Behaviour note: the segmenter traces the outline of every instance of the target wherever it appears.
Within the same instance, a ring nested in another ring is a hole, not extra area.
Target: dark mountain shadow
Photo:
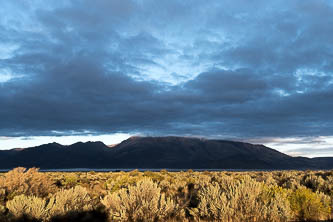
[[[101,142],[76,143],[68,146],[64,146],[56,143],[47,144],[31,148],[6,150],[0,150],[0,169],[11,169],[19,166],[26,167],[37,167],[43,169],[72,169],[78,168],[101,169],[244,169],[257,169],[268,170],[291,169],[305,170],[308,169],[333,169],[333,158],[316,158],[292,157],[278,151],[265,146],[241,142],[221,140],[212,140],[196,138],[176,137],[132,137],[110,148]]]

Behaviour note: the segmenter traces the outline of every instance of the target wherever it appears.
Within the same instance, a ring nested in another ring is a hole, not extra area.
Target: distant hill
[[[22,149],[0,150],[0,169],[7,169],[19,166],[30,167],[38,167],[42,169],[101,168],[125,168],[132,169],[141,168],[160,169],[164,168],[173,169],[333,169],[333,158],[316,158],[292,157],[262,145],[255,145],[248,143],[220,140],[211,140],[195,138],[175,137],[132,137],[116,145],[108,146],[101,142],[76,143],[68,146],[64,146],[56,143],[52,143],[30,148]]]

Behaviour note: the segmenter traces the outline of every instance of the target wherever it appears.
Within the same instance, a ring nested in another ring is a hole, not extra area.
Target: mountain
[[[256,145],[248,143],[222,140],[211,140],[195,138],[175,137],[132,137],[116,145],[108,146],[101,142],[76,143],[68,146],[64,146],[56,143],[47,144],[31,148],[6,150],[0,150],[0,169],[7,169],[19,166],[30,167],[38,167],[42,169],[99,168],[113,168],[117,169],[121,168],[134,169],[139,168],[160,169],[164,168],[173,169],[333,169],[333,158],[328,157],[324,158],[316,158],[292,157],[262,145]]]

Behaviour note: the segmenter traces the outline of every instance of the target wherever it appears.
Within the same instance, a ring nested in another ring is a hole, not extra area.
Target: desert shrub
[[[2,188],[0,188],[0,205],[5,204],[6,194],[6,190]]]
[[[51,197],[49,201],[48,206],[50,213],[52,216],[65,214],[69,212],[79,212],[91,210],[93,208],[91,203],[91,199],[86,189],[82,187],[78,186],[77,187],[66,190],[62,190],[56,193]]]
[[[229,212],[227,211],[229,210],[228,201],[226,196],[224,192],[218,183],[214,182],[216,183],[206,186],[199,190],[199,194],[198,195],[200,200],[198,208],[192,209],[190,209],[190,211],[191,215],[209,219],[222,221],[223,220],[227,220]]]
[[[62,184],[65,188],[71,188],[77,186],[79,184],[80,178],[78,174],[74,173],[70,173],[65,175],[64,180]]]
[[[314,193],[309,189],[304,187],[294,191],[290,196],[289,201],[290,199],[291,208],[295,215],[295,219],[303,221],[308,220],[314,220],[312,221],[328,219],[330,215],[330,204],[329,197],[321,193]]]
[[[185,209],[189,206],[197,206],[197,194],[196,196],[197,187],[196,185],[191,183],[187,182],[185,178],[179,177],[175,177],[175,178],[167,176],[167,177],[158,184],[161,189],[161,192],[163,192],[167,198],[171,198],[181,209]],[[181,214],[185,213],[185,211],[183,212],[182,210]]]
[[[55,216],[64,215],[73,212],[81,212],[85,211],[92,210],[92,206],[90,202],[90,198],[87,192],[84,188],[78,186],[67,190],[63,190],[56,193],[48,200],[41,198],[33,196],[28,196],[22,195],[16,196],[11,200],[7,202],[6,206],[11,214],[15,217],[29,216],[29,218],[41,220],[46,221]]]
[[[20,196],[16,196],[11,200],[7,202],[6,206],[11,214],[15,217],[18,218],[24,216],[28,216],[28,217],[40,220],[48,218],[49,214],[48,209],[46,205],[46,201],[43,199],[38,197],[32,196],[18,195]]]
[[[178,207],[172,199],[168,198],[162,193],[160,188],[149,178],[145,178],[136,184],[138,185],[133,185],[126,188],[121,189],[106,196],[101,201],[106,208],[109,212],[110,218],[117,221],[154,221],[167,219],[176,213]]]
[[[49,193],[53,193],[55,190],[55,186],[50,178],[46,174],[39,172],[37,168],[32,168],[28,170],[25,168],[19,167],[7,172],[4,176],[0,178],[0,190],[5,190],[5,199],[12,199],[14,196],[22,194],[29,195],[34,195],[40,197],[46,197]]]
[[[161,169],[160,172],[162,175],[166,175],[170,173],[165,169]]]
[[[324,188],[325,194],[330,195],[333,193],[333,176],[327,176],[325,180]]]
[[[313,175],[315,174],[311,174],[304,176],[303,181],[302,179],[301,184],[305,186],[315,192],[317,191],[321,191],[321,192],[325,191],[324,188],[325,181],[321,176]]]
[[[128,175],[134,177],[132,176],[137,176],[141,173],[140,172],[138,169],[134,169],[136,170],[133,170],[129,172],[128,171]]]
[[[106,188],[110,190],[111,192],[115,192],[123,188],[126,188],[131,185],[135,185],[139,179],[140,180],[143,177],[139,176],[129,176],[129,174],[122,174],[118,176],[110,179],[106,182]]]
[[[274,185],[276,186],[265,186],[261,195],[261,199],[260,202],[265,206],[263,212],[263,216],[266,221],[288,221],[293,217],[293,213],[291,209],[290,204],[288,200],[288,196],[290,192],[289,190],[284,189],[281,187]]]
[[[155,182],[159,182],[164,180],[164,176],[157,172],[145,171],[143,175],[146,177],[152,178],[151,179]]]
[[[186,172],[189,174],[192,174],[193,172],[193,170],[192,169],[188,169]]]
[[[159,183],[159,187],[163,188],[162,189],[167,195],[172,196],[177,195],[177,193],[181,192],[186,188],[187,182],[182,178],[168,178],[164,180],[163,180]]]
[[[259,177],[255,179],[259,182],[263,182],[267,185],[277,185],[277,184],[271,172],[264,172],[266,173],[261,172],[260,177]]]
[[[6,211],[6,207],[0,204],[0,219],[3,217]]]
[[[320,192],[324,193],[328,195],[333,191],[333,177],[329,175],[326,174],[328,173],[321,173],[319,172],[315,174],[313,173],[304,176],[301,182],[301,184],[312,190],[314,192]]]
[[[265,188],[263,183],[259,183],[247,176],[240,180],[230,181],[232,180],[227,179],[225,184],[213,183],[203,187],[199,191],[199,205],[197,209],[191,209],[192,215],[197,215],[201,218],[209,220],[230,221],[287,221],[290,217],[290,210],[289,203],[285,195],[280,194],[280,192],[274,190],[274,188],[266,189]]]
[[[262,210],[258,204],[257,199],[261,191],[261,184],[252,180],[251,178],[247,178],[241,181],[232,181],[226,180],[227,183],[222,185],[218,183],[214,183],[203,187],[199,190],[199,196],[200,202],[198,208],[198,213],[202,218],[211,220],[234,221],[255,221],[257,216],[261,215]]]
[[[107,188],[107,184],[105,182],[101,181],[95,184],[91,184],[90,186],[86,187],[87,186],[86,184],[82,184],[82,186],[85,186],[90,196],[97,205],[100,201],[100,197],[108,194]]]
[[[169,172],[165,170],[158,172],[140,172],[136,170],[127,173],[123,172],[107,173],[66,173],[60,172],[42,173],[35,169],[17,168],[7,173],[0,173],[0,221],[12,221],[11,216],[19,217],[25,215],[25,218],[46,221],[56,218],[60,221],[81,216],[93,218],[96,212],[103,216],[106,211],[112,221],[203,221],[272,221],[317,220],[330,219],[332,215],[333,199],[333,171],[284,171],[262,172]],[[52,184],[58,182],[58,187]]]
[[[331,192],[330,195],[330,204],[331,214],[330,219],[332,219],[333,217],[333,192]]]
[[[302,187],[302,186],[299,181],[296,181],[298,180],[294,178],[290,178],[286,180],[281,184],[279,185],[283,188],[295,190],[301,187]]]
[[[0,206],[0,214],[3,214],[6,210],[5,206],[1,205]]]

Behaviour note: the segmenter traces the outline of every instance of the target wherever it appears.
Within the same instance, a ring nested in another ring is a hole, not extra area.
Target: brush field
[[[318,221],[331,220],[333,203],[333,171],[310,171],[236,172],[195,172],[191,170],[184,172],[169,172],[165,170],[158,172],[141,172],[137,170],[125,172],[41,172],[37,169],[16,168],[6,173],[0,173],[0,221],[127,221],[228,221],[232,222],[251,221]]]

